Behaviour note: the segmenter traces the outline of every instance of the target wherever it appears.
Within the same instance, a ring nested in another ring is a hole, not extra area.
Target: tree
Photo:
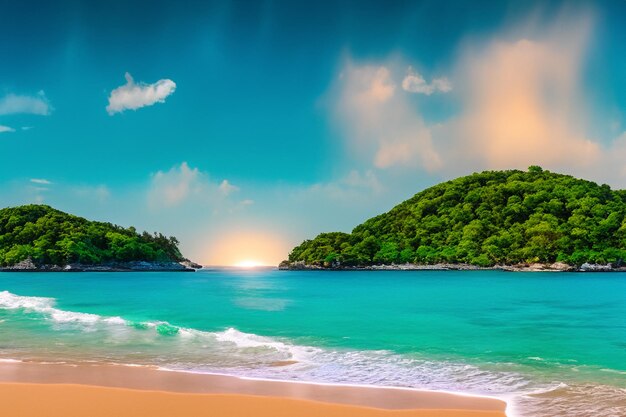
[[[367,265],[400,262],[434,263],[439,262],[462,262],[485,266],[498,263],[513,264],[523,262],[553,262],[557,260],[577,265],[587,262],[619,262],[625,258],[626,248],[626,191],[613,191],[608,186],[547,171],[532,165],[528,170],[490,171],[474,174],[436,185],[421,192],[385,213],[374,217],[355,227],[352,233],[324,233],[295,247],[289,255],[289,260],[321,265],[329,259],[340,260],[343,265]]]
[[[12,265],[28,258],[39,264],[49,264],[64,265],[68,263],[78,262],[88,264],[97,264],[103,262],[134,261],[179,261],[184,259],[178,248],[178,240],[174,237],[166,237],[160,234],[137,233],[135,227],[125,228],[108,223],[94,222],[56,210],[46,205],[28,205],[0,210],[0,266]]]

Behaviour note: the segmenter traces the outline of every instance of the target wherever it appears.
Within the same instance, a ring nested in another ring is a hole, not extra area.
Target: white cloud
[[[30,182],[37,184],[45,185],[49,185],[53,183],[52,182],[46,179],[37,178],[34,178],[30,179]]]
[[[424,78],[411,67],[409,67],[406,75],[402,82],[402,86],[403,90],[413,93],[419,93],[427,95],[430,95],[436,92],[446,93],[452,90],[452,84],[447,77],[434,78],[431,83],[427,83]]]
[[[392,73],[386,65],[355,65],[348,62],[338,83],[334,88],[336,96],[336,105],[333,111],[344,131],[350,145],[353,155],[367,159],[376,167],[382,169],[400,166],[421,166],[429,170],[437,169],[440,164],[440,158],[433,146],[430,132],[419,113],[415,112],[405,94],[396,94],[397,85],[392,78]]]
[[[7,126],[1,125],[0,126],[0,133],[13,132],[15,132],[15,129]]]
[[[455,113],[436,123],[426,123],[418,106],[424,104],[407,100],[407,94],[397,94],[397,82],[402,81],[403,89],[428,94],[438,91],[449,91],[452,87],[447,79],[439,78],[427,83],[422,76],[411,69],[406,77],[397,79],[393,76],[399,67],[397,59],[357,66],[349,63],[344,70],[340,81],[332,87],[336,106],[332,110],[333,116],[338,118],[352,157],[368,160],[373,168],[383,169],[392,168],[397,177],[410,178],[419,169],[438,174],[439,178],[447,178],[487,169],[524,169],[531,165],[539,165],[554,171],[567,173],[620,187],[626,186],[626,137],[622,135],[612,141],[592,136],[590,103],[594,101],[585,91],[583,79],[589,37],[593,23],[589,14],[563,14],[547,27],[538,28],[535,21],[516,29],[515,33],[501,34],[485,42],[465,43],[451,69],[455,83]],[[384,182],[385,187],[394,185]]]
[[[153,203],[162,204],[168,206],[177,205],[187,198],[191,193],[195,193],[200,186],[199,181],[200,173],[197,168],[191,168],[185,161],[179,166],[175,166],[166,172],[160,171],[153,175],[150,197]]]
[[[449,172],[457,174],[479,169],[496,169],[525,168],[533,164],[554,170],[583,175],[603,166],[603,146],[599,140],[586,136],[589,131],[586,103],[581,76],[591,23],[587,17],[557,21],[554,26],[531,39],[519,37],[515,40],[493,40],[485,44],[466,47],[456,65],[456,77],[462,87],[458,92],[461,102],[461,112],[434,132],[436,144],[445,158],[444,164]],[[523,33],[533,33],[529,27]]]
[[[181,206],[188,203],[198,207],[202,206],[205,210],[208,206],[214,210],[229,209],[236,204],[228,202],[230,194],[239,191],[239,187],[232,184],[227,180],[219,182],[212,180],[208,174],[196,168],[191,168],[185,161],[173,167],[168,171],[159,171],[153,175],[148,194],[148,202],[151,207],[168,207]]]
[[[45,95],[44,91],[41,91],[35,96],[9,94],[0,99],[0,115],[17,114],[23,113],[24,114],[49,115],[52,109]]]
[[[176,91],[176,83],[169,79],[162,79],[152,84],[140,83],[135,83],[131,75],[127,72],[125,76],[127,83],[113,90],[109,97],[109,103],[106,109],[110,115],[127,110],[135,110],[142,107],[154,105],[156,103],[164,103],[166,98]]]
[[[232,185],[229,181],[225,179],[220,183],[219,188],[220,192],[221,192],[226,196],[230,194],[239,190],[240,189],[236,186]]]

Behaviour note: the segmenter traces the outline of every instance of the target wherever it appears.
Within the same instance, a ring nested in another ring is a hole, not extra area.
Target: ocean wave
[[[264,361],[270,364],[275,362],[288,360],[300,363],[308,361],[312,353],[319,352],[316,348],[291,344],[268,337],[243,332],[231,327],[222,331],[212,332],[177,326],[165,321],[137,321],[127,320],[119,316],[102,316],[96,314],[63,310],[55,307],[57,301],[53,298],[17,295],[3,290],[0,294],[0,309],[11,310],[22,310],[26,312],[39,314],[57,326],[69,325],[84,331],[93,332],[99,330],[105,331],[109,330],[120,336],[119,330],[137,330],[136,336],[145,342],[144,330],[152,330],[156,336],[161,336],[165,338],[177,338],[197,348],[198,359],[205,357],[211,352],[221,354],[223,360],[216,362],[220,364],[237,364],[244,365],[248,363],[260,364]],[[132,334],[124,333],[126,339],[132,338]],[[153,344],[158,345],[160,340],[152,339]],[[228,358],[236,358],[236,362],[225,360]],[[168,344],[163,339],[162,344]]]
[[[484,364],[478,365],[448,360],[433,360],[415,355],[401,354],[386,350],[358,350],[323,348],[294,343],[290,340],[247,333],[232,327],[219,331],[208,331],[185,327],[158,320],[134,321],[118,316],[103,316],[91,313],[68,311],[57,308],[54,298],[21,296],[3,290],[0,294],[0,309],[17,310],[40,315],[52,324],[52,330],[61,329],[75,331],[80,335],[80,348],[72,353],[72,359],[87,360],[104,360],[120,363],[136,363],[176,370],[194,372],[221,373],[245,377],[328,383],[369,385],[463,392],[476,395],[494,396],[507,400],[516,416],[544,416],[563,415],[583,417],[592,414],[599,417],[626,415],[626,406],[620,398],[626,398],[626,390],[602,385],[584,386],[530,376],[505,364]],[[40,347],[56,359],[63,360],[68,351],[62,351],[64,344],[44,344]],[[531,362],[544,362],[542,357],[528,357]],[[28,349],[37,349],[34,341]],[[72,337],[65,332],[58,337]]]
[[[4,291],[0,293],[0,309],[20,309],[42,315],[56,326],[66,326],[91,333],[101,331],[102,335],[95,334],[91,337],[97,342],[104,341],[112,345],[111,350],[122,344],[131,347],[146,344],[152,347],[151,353],[159,362],[151,364],[170,366],[182,370],[199,370],[238,373],[260,377],[269,377],[341,383],[359,383],[405,387],[463,390],[479,394],[507,393],[526,389],[530,381],[518,373],[499,371],[488,371],[469,364],[426,360],[398,354],[385,350],[370,351],[325,349],[292,343],[290,341],[244,332],[232,327],[221,331],[213,332],[177,326],[166,321],[131,321],[118,316],[110,317],[87,313],[58,309],[54,298],[21,296]],[[286,363],[292,366],[274,366]]]
[[[46,316],[53,321],[59,323],[73,323],[94,324],[100,322],[115,324],[126,324],[126,321],[119,317],[103,317],[95,314],[67,311],[58,309],[54,307],[56,301],[52,298],[29,296],[21,296],[13,294],[7,291],[2,291],[0,294],[0,308],[11,310],[21,309],[42,314]]]
[[[515,400],[516,408],[521,410],[518,414],[522,416],[553,416],[586,417],[590,416],[605,417],[619,417],[626,416],[626,389],[603,384],[578,383],[576,384],[563,384],[551,390],[519,395]]]

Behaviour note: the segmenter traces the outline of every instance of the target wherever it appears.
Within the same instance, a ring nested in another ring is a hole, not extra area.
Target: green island
[[[91,270],[96,271],[119,270],[192,270],[198,266],[184,258],[178,248],[179,241],[174,237],[167,237],[161,234],[138,233],[134,227],[126,228],[109,223],[92,221],[60,211],[48,205],[33,205],[5,208],[0,210],[0,268],[5,271],[34,270],[56,271],[61,270]]]
[[[613,190],[608,186],[547,171],[535,165],[527,170],[487,171],[462,177],[433,186],[396,206],[388,212],[374,217],[355,227],[351,233],[334,232],[324,233],[293,248],[287,260],[280,264],[281,269],[355,268],[409,264],[419,269],[429,269],[428,265],[443,265],[444,269],[462,265],[468,268],[515,267],[521,270],[533,265],[538,269],[575,270],[621,270],[626,254],[626,190]]]

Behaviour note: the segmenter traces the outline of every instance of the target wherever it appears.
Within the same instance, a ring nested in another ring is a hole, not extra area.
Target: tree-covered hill
[[[331,266],[360,266],[399,263],[433,264],[438,263],[466,263],[480,266],[507,265],[538,262],[543,263],[562,262],[577,266],[585,262],[602,264],[613,263],[621,264],[626,257],[626,191],[613,191],[609,186],[546,171],[533,165],[527,172],[516,170],[477,173],[433,186],[419,193],[385,213],[370,219],[358,226],[350,233],[324,233],[295,247],[289,255],[289,263],[302,262],[308,265]]]
[[[27,205],[0,210],[0,266],[10,266],[29,258],[37,265],[66,265],[72,263],[91,265],[109,262],[149,261],[162,262],[178,262],[184,260],[178,248],[178,240],[173,237],[166,237],[160,234],[137,233],[133,227],[125,228],[108,223],[90,221],[83,218],[68,214],[45,205]]]

